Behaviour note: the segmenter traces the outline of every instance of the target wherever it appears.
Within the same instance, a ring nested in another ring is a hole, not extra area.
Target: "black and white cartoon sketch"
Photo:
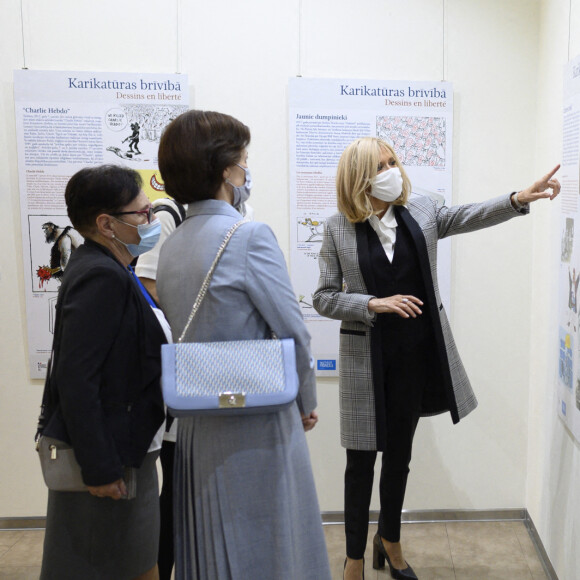
[[[394,147],[398,154],[402,163],[407,166],[445,167],[446,160],[445,153],[447,138],[447,120],[443,117],[384,116],[377,116],[376,121],[376,136],[381,138]]]
[[[105,126],[110,132],[105,134],[105,150],[124,160],[136,162],[140,164],[156,163],[156,155],[160,137],[165,126],[176,117],[187,110],[187,105],[169,105],[157,104],[153,105],[139,104],[127,104],[114,107],[108,111],[105,120]],[[130,127],[131,133],[127,136]]]
[[[119,147],[118,147],[111,146],[107,147],[107,151],[109,151],[113,153],[119,157],[123,159],[132,159],[133,157],[133,153],[129,152],[125,152],[120,149]]]
[[[571,257],[573,249],[574,233],[574,218],[566,218],[565,225],[565,229],[562,233],[561,246],[561,262],[570,262]]]
[[[577,305],[578,288],[580,281],[580,272],[577,274],[575,268],[568,267],[569,290],[568,295],[568,321],[567,326],[572,327],[575,332],[576,328],[578,316],[578,303]]]
[[[140,138],[140,125],[136,122],[131,124],[132,134],[123,140],[122,143],[129,141],[129,149],[128,153],[130,152],[136,154],[142,154],[138,147],[139,142]]]

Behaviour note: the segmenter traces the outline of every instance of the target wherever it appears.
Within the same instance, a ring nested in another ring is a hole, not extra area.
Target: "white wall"
[[[351,1],[316,4],[306,8],[305,36],[302,75],[423,79],[444,77],[455,85],[454,202],[461,203],[477,201],[518,188],[533,180],[538,171],[534,166],[535,94],[529,86],[535,86],[538,20],[538,2],[445,2],[445,68],[443,72],[442,27],[442,2],[364,2],[353,8]],[[453,324],[460,350],[481,403],[479,409],[465,421],[454,427],[447,416],[424,420],[419,425],[405,508],[409,509],[514,507],[524,505],[527,433],[527,402],[530,319],[530,296],[528,283],[531,267],[531,220],[522,219],[491,231],[465,236],[455,242],[453,286]],[[314,450],[323,449],[329,439],[324,427],[312,437]],[[321,381],[322,393],[336,391],[335,383]],[[332,454],[334,468],[340,473],[342,456]],[[337,483],[334,497],[325,489],[323,493],[340,501],[341,486]],[[556,151],[545,163],[558,161]],[[321,472],[327,466],[323,464],[314,467]],[[376,495],[372,506],[378,507]]]
[[[46,496],[31,445],[42,385],[27,378],[21,243],[11,70],[23,66],[23,49],[30,69],[184,72],[191,78],[192,106],[232,113],[250,126],[254,134],[249,157],[255,184],[252,201],[257,218],[272,225],[285,252],[289,247],[288,212],[287,79],[292,76],[428,80],[447,80],[454,83],[454,203],[473,202],[524,187],[558,161],[559,142],[561,67],[567,57],[562,48],[568,25],[560,0],[542,6],[539,0],[341,0],[292,0],[288,2],[215,0],[211,2],[136,0],[61,0],[58,4],[33,1],[4,0],[0,39],[0,162],[3,177],[0,218],[5,250],[0,253],[0,316],[3,331],[0,335],[0,517],[43,515]],[[481,406],[457,427],[445,416],[424,420],[419,425],[406,504],[406,509],[478,509],[533,506],[546,542],[556,526],[545,514],[554,490],[563,481],[546,476],[554,450],[575,458],[576,475],[578,451],[543,400],[551,397],[550,349],[543,336],[551,331],[548,307],[553,290],[544,279],[556,254],[549,252],[553,208],[544,203],[530,217],[455,240],[451,324]],[[319,385],[321,423],[309,437],[322,510],[342,510],[343,451],[338,444],[337,383],[326,378]],[[551,28],[543,28],[540,43],[540,7],[562,36],[552,47]],[[538,66],[550,73],[550,88],[537,83]],[[549,429],[544,440],[534,436],[539,423]],[[529,384],[533,384],[532,413],[528,414]],[[537,124],[546,136],[536,148]],[[528,463],[540,485],[530,482]],[[545,440],[554,440],[555,448],[546,448]]]
[[[558,402],[554,386],[557,371],[555,354],[558,337],[555,322],[558,318],[558,288],[557,284],[560,235],[560,216],[558,211],[534,214],[533,219],[533,266],[531,279],[532,297],[532,329],[530,345],[530,400],[526,505],[536,526],[559,579],[577,579],[580,568],[580,555],[574,547],[580,543],[580,504],[577,499],[580,479],[580,447],[557,416],[556,409]],[[541,31],[537,39],[540,50],[537,91],[538,98],[536,159],[540,160],[562,149],[562,74],[565,63],[580,54],[580,0],[543,0],[540,13]]]

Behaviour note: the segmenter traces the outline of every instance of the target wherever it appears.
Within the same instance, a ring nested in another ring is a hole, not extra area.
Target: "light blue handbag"
[[[198,414],[214,414],[259,413],[272,412],[292,403],[296,398],[298,390],[298,378],[296,370],[294,339],[290,338],[276,339],[186,343],[182,341],[206,293],[216,266],[233,234],[245,221],[240,221],[229,230],[221,245],[196,299],[186,325],[177,343],[162,345],[162,387],[164,400],[170,413],[174,416],[186,416]]]

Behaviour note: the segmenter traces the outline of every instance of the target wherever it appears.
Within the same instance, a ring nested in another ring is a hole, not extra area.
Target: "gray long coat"
[[[282,253],[270,228],[263,223],[249,222],[238,229],[229,243],[216,269],[207,294],[188,332],[187,341],[217,341],[270,338],[270,328],[279,338],[294,337],[300,386],[297,404],[275,413],[226,417],[204,416],[179,418],[175,458],[176,580],[269,578],[318,580],[330,578],[326,548],[307,445],[299,410],[307,414],[316,407],[315,382],[309,347],[310,339],[293,292]],[[228,229],[242,218],[234,208],[224,201],[208,200],[188,205],[187,220],[166,240],[160,254],[157,287],[161,303],[176,339],[182,331],[201,284]]]
[[[320,278],[314,298],[314,306],[319,313],[330,318],[341,320],[339,390],[340,394],[341,442],[344,448],[363,450],[384,450],[385,434],[385,419],[384,404],[376,405],[376,400],[383,397],[383,386],[376,378],[381,372],[381,360],[371,354],[373,350],[373,326],[376,315],[368,311],[368,301],[374,297],[366,287],[363,273],[368,257],[363,248],[362,224],[352,224],[339,212],[327,221],[323,243],[319,256]],[[505,195],[485,202],[438,208],[435,202],[426,196],[414,196],[409,200],[407,208],[398,208],[398,214],[410,231],[418,253],[429,302],[429,312],[438,313],[432,320],[443,384],[439,387],[446,395],[442,410],[424,410],[423,416],[432,415],[449,410],[455,423],[472,411],[478,404],[460,358],[440,296],[437,278],[437,239],[493,226],[530,211],[527,207],[518,212],[512,207],[509,196]]]

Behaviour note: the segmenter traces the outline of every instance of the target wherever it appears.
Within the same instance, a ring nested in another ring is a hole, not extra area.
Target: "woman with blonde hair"
[[[561,187],[553,177],[559,166],[526,189],[483,202],[442,208],[427,196],[411,196],[410,182],[393,148],[379,138],[366,137],[355,141],[346,148],[340,159],[336,176],[338,212],[328,220],[319,259],[320,277],[313,304],[320,314],[340,321],[340,392],[341,442],[347,453],[345,477],[345,521],[346,543],[345,578],[364,578],[364,560],[376,451],[383,451],[380,484],[380,511],[378,531],[373,541],[373,568],[381,568],[387,562],[394,579],[413,579],[418,577],[404,559],[400,541],[401,514],[409,469],[413,437],[420,417],[449,412],[455,424],[476,407],[477,402],[458,353],[439,293],[437,278],[437,240],[448,236],[489,227],[529,212],[529,203],[542,198],[555,199]]]

